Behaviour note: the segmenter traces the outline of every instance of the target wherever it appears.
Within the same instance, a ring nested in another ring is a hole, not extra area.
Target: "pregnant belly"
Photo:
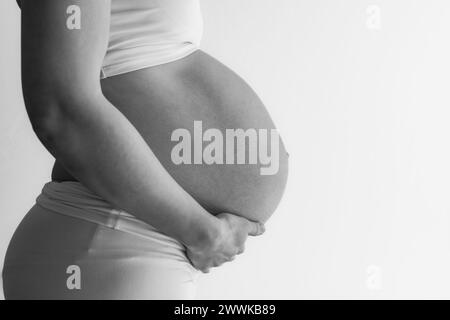
[[[224,212],[234,213],[252,220],[265,222],[275,210],[281,198],[287,180],[287,154],[281,141],[277,136],[274,125],[261,101],[247,84],[232,71],[205,53],[199,51],[179,61],[151,68],[144,69],[102,80],[103,92],[110,102],[122,112],[138,130],[163,165],[176,181],[204,207],[213,214]]]

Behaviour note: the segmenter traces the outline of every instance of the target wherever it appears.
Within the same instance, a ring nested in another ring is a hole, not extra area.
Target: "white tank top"
[[[110,35],[108,49],[103,64],[101,77],[103,78],[174,61],[182,58],[197,50],[200,44],[203,32],[203,21],[200,8],[199,0],[112,0]]]

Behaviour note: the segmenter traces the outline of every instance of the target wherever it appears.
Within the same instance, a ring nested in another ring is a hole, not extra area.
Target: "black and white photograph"
[[[174,315],[204,317],[230,310],[195,307],[195,301],[252,301],[252,305],[235,303],[238,312],[278,317],[274,300],[450,300],[450,1],[441,0],[1,0],[0,11],[0,300],[154,300],[187,301],[169,312]]]

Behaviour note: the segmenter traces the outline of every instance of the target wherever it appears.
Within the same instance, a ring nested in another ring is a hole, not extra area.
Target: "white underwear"
[[[184,246],[176,240],[159,232],[155,228],[123,211],[117,210],[78,182],[50,182],[45,185],[34,206],[18,227],[8,248],[3,269],[4,290],[6,299],[191,299],[195,298],[196,281],[200,272],[191,265],[186,255]],[[80,289],[72,288],[66,284],[70,276],[66,271],[74,266],[81,271]]]

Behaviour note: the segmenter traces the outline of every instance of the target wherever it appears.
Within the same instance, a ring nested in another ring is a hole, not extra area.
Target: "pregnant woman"
[[[33,128],[39,139],[56,160],[52,176],[15,232],[8,248],[3,269],[4,290],[6,299],[193,299],[197,275],[232,260],[243,251],[247,237],[262,235],[264,224],[276,208],[282,196],[287,179],[288,155],[263,104],[248,85],[232,71],[198,48],[202,33],[202,19],[198,0],[21,0],[22,20],[22,81],[25,104]]]

